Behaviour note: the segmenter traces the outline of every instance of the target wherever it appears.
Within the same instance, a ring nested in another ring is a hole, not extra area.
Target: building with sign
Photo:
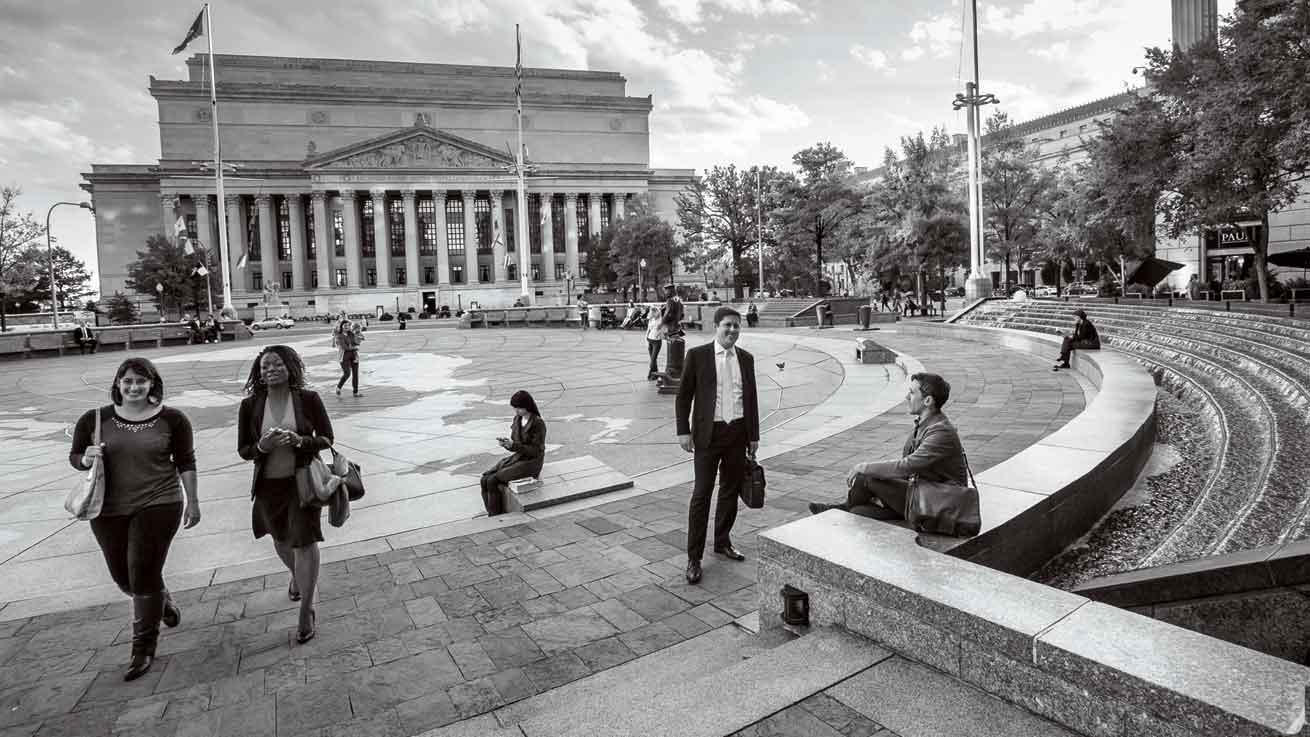
[[[211,169],[212,139],[206,55],[187,59],[187,80],[150,79],[149,91],[158,105],[161,157],[152,165],[93,164],[82,185],[95,202],[101,295],[126,292],[127,267],[152,234],[172,235],[179,216],[190,237],[211,254],[217,251],[217,207],[226,212],[229,269],[236,308],[246,310],[273,300],[295,315],[465,307],[472,300],[486,307],[511,305],[520,295],[519,248],[529,249],[530,287],[538,304],[561,304],[584,289],[588,247],[611,222],[640,205],[673,223],[675,195],[692,180],[693,170],[650,168],[650,97],[628,97],[625,77],[615,72],[525,69],[523,136],[530,163],[526,202],[518,202],[512,143],[516,137],[514,68],[217,54],[220,139],[226,168],[224,202],[217,201]],[[527,207],[528,233],[517,232],[515,210]]]

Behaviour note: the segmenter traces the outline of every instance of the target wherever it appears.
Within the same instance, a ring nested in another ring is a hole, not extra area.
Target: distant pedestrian
[[[665,293],[665,301],[661,314],[661,320],[663,324],[666,337],[672,340],[681,339],[685,333],[682,327],[682,322],[684,318],[684,303],[676,293],[674,284],[667,284],[664,289]]]
[[[649,364],[647,380],[656,380],[659,375],[658,359],[665,336],[665,328],[655,306],[651,306],[648,311],[647,320],[646,339],[648,348]]]
[[[590,306],[583,296],[579,294],[577,302],[579,312],[581,328],[584,330],[588,328],[590,323],[589,308]]]
[[[1072,351],[1076,349],[1087,350],[1095,350],[1101,347],[1098,332],[1087,316],[1085,310],[1079,309],[1074,311],[1075,320],[1074,329],[1071,335],[1065,336],[1062,341],[1060,356],[1051,370],[1067,369],[1071,367],[1069,361]]]
[[[163,569],[169,548],[181,522],[188,530],[200,522],[193,429],[185,414],[163,404],[164,382],[154,365],[144,358],[129,358],[120,364],[110,388],[111,405],[84,413],[75,426],[69,461],[76,470],[89,470],[95,457],[102,457],[105,471],[104,503],[100,514],[89,522],[114,583],[133,600],[131,660],[123,680],[134,681],[152,668],[161,623],[176,628],[181,616],[163,581]],[[93,445],[97,416],[100,421],[101,445]]]
[[[251,366],[245,387],[246,397],[240,404],[238,426],[238,455],[255,463],[250,493],[253,499],[252,530],[256,539],[272,535],[276,554],[292,574],[287,593],[290,600],[300,602],[297,642],[305,643],[317,634],[314,604],[319,573],[322,507],[316,504],[302,507],[295,475],[298,469],[309,465],[318,454],[332,446],[335,434],[320,395],[305,388],[305,370],[300,356],[288,346],[274,345],[264,348]]]
[[[481,494],[488,516],[494,516],[504,513],[504,502],[499,485],[521,478],[538,478],[544,463],[546,425],[531,394],[520,389],[511,396],[510,405],[515,411],[510,436],[497,438],[499,445],[511,453],[481,475]]]
[[[364,339],[360,326],[346,318],[339,323],[333,334],[333,345],[338,351],[338,360],[343,372],[336,387],[336,394],[340,396],[342,388],[348,379],[352,382],[353,396],[357,397],[361,396],[359,388],[359,348]]]
[[[78,320],[77,326],[73,331],[73,336],[74,340],[78,345],[80,354],[85,355],[89,348],[90,353],[95,354],[98,345],[98,341],[94,333],[88,326],[86,320]]]

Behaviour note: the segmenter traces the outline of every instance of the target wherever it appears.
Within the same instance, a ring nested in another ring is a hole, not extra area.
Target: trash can
[[[820,329],[824,327],[827,316],[828,308],[823,303],[816,306],[817,325]]]
[[[685,341],[679,337],[675,339],[667,339],[668,347],[666,355],[666,362],[665,371],[666,375],[672,379],[680,379],[683,369],[685,353]]]
[[[872,307],[869,305],[861,305],[859,308],[859,322],[860,328],[866,330],[870,328],[871,321]]]

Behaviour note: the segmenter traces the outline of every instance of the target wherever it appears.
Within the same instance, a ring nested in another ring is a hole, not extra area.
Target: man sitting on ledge
[[[845,503],[836,505],[809,503],[809,511],[814,515],[833,508],[880,520],[904,519],[909,477],[916,476],[926,481],[945,482],[962,485],[967,484],[967,472],[963,448],[956,429],[941,410],[950,397],[950,384],[940,376],[930,373],[916,373],[911,376],[907,397],[908,412],[916,417],[914,430],[903,447],[903,457],[897,460],[856,464],[848,473],[847,482],[849,489]]]
[[[1095,350],[1101,347],[1097,330],[1088,318],[1084,310],[1079,309],[1074,311],[1076,321],[1072,335],[1063,337],[1060,357],[1051,369],[1055,371],[1071,368],[1069,361],[1073,349]]]

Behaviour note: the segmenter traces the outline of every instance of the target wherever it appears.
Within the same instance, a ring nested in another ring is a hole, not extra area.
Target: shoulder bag
[[[98,456],[93,459],[91,467],[84,476],[79,477],[75,485],[66,496],[63,507],[77,520],[90,520],[95,518],[102,512],[105,490],[104,462],[102,457]],[[93,444],[98,447],[101,442],[101,418],[99,406],[95,411],[95,422],[93,436]]]
[[[739,489],[739,496],[748,508],[757,509],[764,507],[766,482],[764,467],[759,464],[752,455],[748,455],[745,462],[744,476]]]
[[[909,480],[906,502],[906,520],[915,531],[959,537],[970,537],[978,534],[981,528],[980,500],[975,481],[967,460],[967,455],[963,455],[970,484],[966,486],[945,482],[931,482],[912,476]]]

